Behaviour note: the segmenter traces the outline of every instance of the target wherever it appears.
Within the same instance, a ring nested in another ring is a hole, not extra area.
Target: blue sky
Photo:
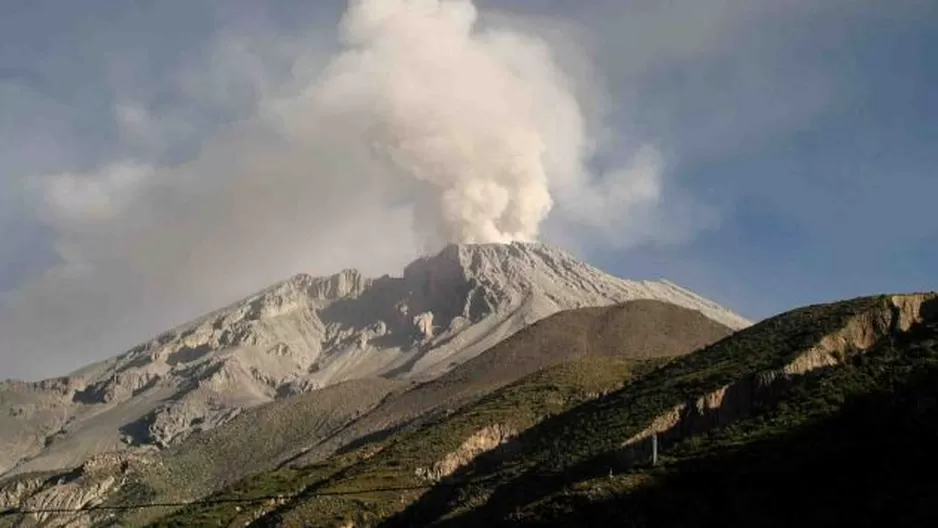
[[[768,50],[752,51],[766,60],[764,67],[806,72],[804,76],[763,92],[752,101],[759,106],[784,105],[787,97],[796,97],[803,81],[829,84],[830,94],[809,115],[760,136],[759,132],[716,155],[687,156],[677,170],[697,192],[723,204],[721,225],[687,245],[665,251],[635,251],[639,269],[655,267],[691,285],[753,317],[765,316],[796,305],[878,292],[936,289],[938,227],[931,204],[938,188],[938,135],[934,124],[938,122],[938,57],[932,51],[938,42],[938,9],[901,2],[835,11],[776,28],[790,35],[776,42],[772,33],[761,38]],[[705,135],[707,118],[697,112],[743,113],[733,107],[733,82],[740,74],[728,68],[722,80],[730,100],[718,101],[715,108],[703,104],[694,85],[713,71],[709,64],[700,71],[680,72],[680,81],[664,80],[653,89],[675,92],[664,96],[667,101],[683,100],[685,120],[665,124]],[[668,129],[661,134],[679,138],[683,133]]]
[[[316,178],[293,184],[286,196],[232,176],[239,161],[202,162],[206,152],[224,152],[242,136],[252,138],[251,149],[271,138],[253,125],[240,126],[283,94],[299,94],[339,49],[336,30],[345,2],[162,1],[149,3],[35,0],[0,5],[0,336],[0,377],[39,377],[64,373],[86,362],[110,356],[155,332],[298,271],[326,273],[354,265],[373,273],[394,272],[416,254],[410,235],[393,238],[367,227],[376,222],[402,232],[411,217],[376,207],[382,202],[349,177],[320,178],[366,170],[347,152],[320,145],[289,154]],[[803,304],[878,292],[937,289],[938,225],[934,211],[938,160],[938,4],[924,0],[792,0],[562,1],[478,0],[481,24],[506,25],[546,40],[562,70],[576,81],[578,101],[601,146],[588,163],[599,180],[607,167],[624,163],[639,142],[652,142],[663,158],[661,201],[651,211],[616,215],[601,236],[582,226],[571,228],[560,212],[544,223],[544,239],[564,246],[611,273],[628,278],[669,278],[755,320]],[[212,173],[176,194],[172,184],[135,186],[153,173],[162,181],[186,181],[186,173]],[[251,159],[264,160],[287,147],[277,145]],[[129,213],[107,216],[125,203],[134,203]]]

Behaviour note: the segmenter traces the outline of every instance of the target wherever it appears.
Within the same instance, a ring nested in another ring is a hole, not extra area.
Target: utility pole
[[[653,466],[657,465],[658,447],[657,434],[653,432],[652,437],[652,464]]]

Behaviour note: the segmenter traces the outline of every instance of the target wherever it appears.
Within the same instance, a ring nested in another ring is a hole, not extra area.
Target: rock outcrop
[[[91,526],[94,520],[90,512],[61,513],[54,510],[78,510],[101,504],[127,481],[130,473],[151,462],[150,457],[123,452],[119,453],[103,453],[92,457],[70,472],[52,477],[42,475],[17,477],[0,487],[0,511],[11,510],[23,510],[37,512],[23,514],[22,525],[37,525],[49,527],[76,528]]]
[[[498,447],[517,435],[517,430],[501,424],[495,424],[479,430],[471,435],[455,450],[445,455],[441,460],[437,461],[429,468],[417,468],[414,473],[420,478],[435,482],[454,473],[460,468],[472,461],[478,455]]]

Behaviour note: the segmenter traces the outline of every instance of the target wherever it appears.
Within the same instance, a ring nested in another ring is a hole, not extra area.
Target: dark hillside
[[[888,342],[840,367],[831,367],[809,374],[794,387],[787,399],[727,428],[677,444],[657,468],[641,468],[633,473],[579,484],[519,512],[514,520],[554,526],[698,526],[934,526],[938,520],[938,484],[933,469],[938,466],[938,326],[932,323],[893,343]]]
[[[848,397],[868,395],[874,400],[903,372],[917,372],[916,376],[927,376],[931,359],[904,351],[929,346],[937,313],[935,295],[923,295],[871,297],[795,310],[752,327],[637,379],[620,391],[547,420],[523,433],[511,445],[486,453],[427,494],[388,526],[440,524],[461,526],[555,520],[561,525],[592,519],[588,514],[578,519],[572,512],[591,512],[580,503],[564,503],[569,497],[590,504],[614,488],[642,490],[662,468],[647,473],[640,469],[646,458],[634,445],[650,430],[660,431],[662,454],[669,458],[707,434],[730,434],[771,407],[784,410],[796,404],[801,410],[794,415],[781,413],[771,429],[779,434],[801,435],[800,428],[812,422],[806,417],[827,416],[843,408]],[[844,377],[821,383],[820,394],[798,401],[798,392],[828,371]],[[719,481],[694,480],[685,489],[706,488],[707,493],[720,493]],[[659,486],[662,511],[677,515],[680,508],[668,502],[668,485]],[[743,440],[733,436],[715,440],[711,445],[732,447]],[[686,494],[689,509],[706,492]],[[620,511],[624,498],[611,501],[608,511]],[[702,467],[692,469],[675,478],[691,479]],[[893,352],[877,352],[895,343],[905,343]],[[913,320],[924,320],[927,324],[908,329]],[[631,517],[638,527],[642,518],[638,511]],[[879,354],[903,360],[878,360]],[[721,464],[707,466],[719,474]],[[640,510],[642,500],[628,502]]]

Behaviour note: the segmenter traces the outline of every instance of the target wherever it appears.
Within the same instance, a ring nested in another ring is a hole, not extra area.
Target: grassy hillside
[[[68,498],[82,496],[83,490],[108,489],[108,483],[116,479],[123,483],[116,492],[99,494],[105,505],[178,502],[196,499],[253,474],[274,469],[279,463],[293,454],[297,446],[313,437],[326,437],[374,407],[389,394],[409,387],[410,383],[379,378],[349,381],[247,410],[232,421],[213,429],[195,434],[179,445],[129,464],[119,464],[107,469],[87,471],[81,468],[45,476],[37,491],[58,495],[69,508]],[[126,512],[120,522],[124,525],[138,525],[168,512],[172,508],[148,508]],[[15,489],[16,481],[4,481],[0,494],[7,488]],[[38,497],[31,507],[42,507],[44,499]],[[102,518],[108,511],[96,511],[93,517]],[[28,479],[39,475],[26,475]]]
[[[380,406],[337,434],[322,442],[310,444],[304,456],[298,457],[293,465],[300,467],[318,462],[338,449],[356,441],[379,439],[402,425],[418,426],[424,417],[463,405],[481,396],[544,368],[577,358],[590,356],[635,358],[639,359],[681,356],[731,334],[730,329],[707,318],[698,312],[660,301],[640,300],[607,307],[592,307],[560,312],[535,323],[440,377],[383,402]]]
[[[565,311],[536,323],[436,380],[420,384],[379,379],[353,381],[251,409],[228,424],[195,435],[159,455],[124,461],[119,457],[93,469],[79,468],[31,482],[28,489],[20,487],[8,502],[21,507],[54,504],[66,509],[75,504],[102,503],[107,507],[121,507],[128,504],[190,502],[222,489],[218,497],[234,498],[299,491],[334,484],[335,478],[368,481],[368,471],[338,474],[379,447],[413,445],[401,439],[454,427],[448,434],[454,440],[473,434],[476,423],[464,416],[459,424],[439,425],[464,406],[545,368],[584,358],[634,358],[641,361],[682,355],[729,334],[730,330],[695,311],[656,301],[638,301],[616,306]],[[548,415],[585,398],[583,393],[598,383],[605,387],[610,372],[618,384],[626,374],[612,363],[605,369],[594,370],[587,361],[567,372],[563,368],[549,373],[557,383],[530,378],[521,393],[502,393],[502,408],[492,410],[493,415],[508,416],[500,425],[520,431]],[[177,506],[116,511],[102,510],[73,516],[73,521],[102,520],[135,526],[171,513]],[[414,448],[430,459],[414,458],[411,462],[433,465],[439,449],[456,449],[460,445],[440,440]],[[389,480],[408,481],[396,472]],[[336,506],[335,511],[347,511],[346,506]],[[416,467],[407,467],[409,477]]]
[[[170,480],[177,490],[181,484],[198,489],[208,485],[216,487],[240,479],[245,475],[272,468],[292,452],[297,444],[311,437],[327,435],[378,405],[385,398],[408,387],[408,382],[371,378],[346,382],[246,411],[243,415],[225,425],[194,436],[186,442],[163,453],[163,468],[171,468],[164,480]]]
[[[387,525],[474,525],[558,519],[558,524],[577,523],[577,516],[563,517],[563,512],[586,511],[575,502],[565,504],[559,498],[570,496],[592,503],[589,498],[614,484],[627,489],[643,489],[658,480],[660,469],[646,473],[622,466],[621,444],[671,409],[734,382],[785,366],[799,353],[817,344],[824,336],[843,327],[850,319],[867,313],[889,318],[897,312],[889,297],[880,296],[804,308],[773,318],[643,376],[616,393],[587,403],[529,429],[507,448],[485,453],[442,485],[435,488]],[[904,362],[865,363],[867,356],[853,356],[863,370],[855,372],[851,366],[831,367],[830,372],[850,373],[827,383],[838,388],[804,400],[793,414],[783,414],[765,430],[784,434],[793,433],[817,418],[812,413],[828,414],[844,406],[846,399],[840,393],[869,394],[873,401],[880,386],[873,382],[854,384],[852,376],[880,370],[886,380],[896,372],[921,368],[929,362],[925,357],[903,355],[914,343],[900,347],[893,355],[905,358]],[[743,441],[741,425],[717,431],[731,436],[714,439],[711,445],[726,446]],[[776,407],[786,409],[797,390],[816,376],[796,377],[796,386]],[[667,486],[660,487],[662,511],[677,509],[668,505]],[[704,480],[696,480],[686,489],[713,487]],[[665,445],[664,455],[671,456],[679,448]],[[615,498],[608,511],[619,512],[619,501]],[[688,493],[686,498],[691,504],[700,494]],[[642,516],[634,515],[634,526],[642,525]],[[751,431],[745,438],[754,441],[760,435]],[[918,337],[918,342],[927,344],[932,337]],[[629,503],[638,508],[643,502],[637,499]],[[609,479],[610,469],[622,475]],[[710,466],[717,474],[721,469],[719,464]],[[679,474],[692,475],[693,469]],[[687,440],[691,447],[696,440]]]
[[[931,323],[891,342],[883,342],[865,355],[853,357],[843,366],[820,369],[801,378],[783,401],[757,410],[751,417],[705,435],[690,438],[670,448],[658,468],[642,467],[623,475],[581,481],[543,499],[519,506],[505,521],[561,526],[676,526],[687,525],[728,526],[835,526],[933,526],[938,519],[934,506],[938,498],[938,483],[932,474],[938,458],[935,448],[938,426],[938,324]],[[454,525],[472,524],[487,516],[476,513],[450,523]]]
[[[631,375],[623,362],[614,359],[633,358],[645,368],[664,359],[682,355],[729,334],[730,330],[691,310],[656,301],[636,301],[617,306],[582,309],[559,313],[534,324],[440,378],[392,397],[342,431],[320,443],[285,469],[248,479],[213,496],[222,501],[261,494],[328,493],[363,490],[378,482],[384,487],[421,487],[404,497],[395,495],[392,508],[385,507],[383,499],[344,499],[338,496],[315,500],[315,519],[325,519],[327,511],[342,519],[360,510],[365,517],[379,518],[409,503],[424,490],[427,482],[413,474],[418,467],[430,466],[479,429],[494,424],[521,431],[548,416],[609,388],[618,386]],[[171,525],[222,521],[243,523],[251,514],[225,503],[215,506],[190,508],[164,520]],[[301,499],[282,506],[275,514],[277,519],[294,519],[301,525],[311,520]],[[322,455],[344,446],[343,452],[322,462]],[[463,405],[483,397],[470,411],[458,411]],[[359,462],[369,456],[366,465]]]
[[[211,498],[218,499],[282,494],[301,495],[274,508],[272,504],[257,509],[269,510],[262,523],[315,526],[351,519],[362,521],[382,518],[401,509],[402,496],[405,504],[416,498],[432,482],[416,474],[417,468],[428,467],[455,450],[475,432],[496,424],[504,428],[518,431],[526,429],[544,418],[604,392],[618,388],[638,370],[651,368],[657,361],[649,360],[636,364],[620,359],[595,357],[581,359],[536,373],[483,398],[475,404],[441,417],[417,430],[408,432],[337,455],[322,463],[301,469],[286,469],[252,478]],[[256,512],[226,504],[189,507],[160,522],[158,526],[189,526],[221,523],[225,525],[253,516]],[[315,496],[319,494],[328,495],[323,499]]]
[[[156,526],[513,526],[521,524],[550,526],[871,525],[933,526],[938,487],[929,471],[938,457],[933,450],[938,428],[938,294],[911,296],[877,296],[802,308],[775,317],[684,356],[671,354],[702,335],[680,337],[692,319],[685,313],[641,307],[572,312],[550,324],[549,318],[443,377],[389,398],[373,412],[392,409],[395,401],[404,401],[399,417],[418,411],[420,419],[364,438],[315,463],[264,472],[242,480],[157,522]],[[658,431],[660,462],[652,467],[640,440],[650,430]]]
[[[855,443],[862,429],[874,426],[868,419],[844,427],[851,420],[887,414],[902,423],[906,404],[883,397],[892,391],[932,397],[922,391],[934,366],[934,301],[929,302],[931,323],[904,334],[895,333],[905,301],[879,296],[799,309],[778,316],[680,358],[621,361],[597,355],[537,372],[457,410],[440,415],[423,426],[376,439],[313,466],[264,474],[214,497],[220,500],[269,494],[286,496],[264,505],[237,507],[227,503],[188,508],[160,523],[169,526],[204,524],[275,526],[415,525],[474,526],[491,524],[610,525],[700,524],[696,520],[773,523],[757,516],[771,505],[773,490],[805,488],[789,470],[770,488],[773,467],[809,471],[825,457],[840,456],[839,478],[864,450],[888,449],[888,443]],[[871,351],[861,351],[841,342],[843,363],[788,378],[783,392],[755,404],[730,425],[682,435],[662,435],[662,463],[652,468],[642,459],[623,457],[623,443],[681,404],[772,372],[779,372],[809,350],[849,325],[880,339]],[[497,431],[511,431],[460,460],[462,464],[428,479],[426,470],[460,452],[473,439],[497,426]],[[810,446],[829,436],[826,451],[812,451]],[[751,507],[736,501],[747,493],[751,496]],[[779,526],[796,519],[779,515]],[[554,343],[535,340],[542,347]]]

